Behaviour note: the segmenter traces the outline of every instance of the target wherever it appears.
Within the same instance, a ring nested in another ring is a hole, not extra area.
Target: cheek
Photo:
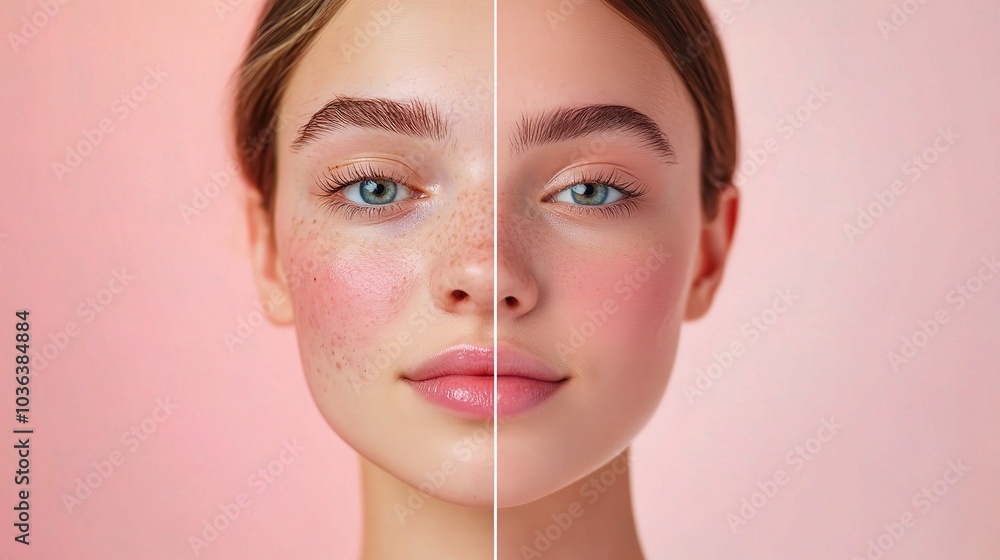
[[[606,368],[604,362],[622,367],[627,363],[651,365],[673,350],[673,344],[666,344],[676,333],[682,317],[686,296],[686,257],[662,246],[656,246],[643,251],[611,258],[602,257],[600,262],[575,265],[571,273],[562,275],[564,285],[557,290],[563,294],[561,298],[562,317],[572,318],[566,330],[569,346],[580,360],[577,366],[595,373]]]
[[[580,272],[580,276],[590,280],[580,285],[574,299],[577,303],[589,300],[590,308],[600,307],[608,312],[610,325],[626,330],[620,336],[629,337],[637,331],[647,332],[656,331],[659,324],[673,315],[682,302],[686,272],[682,266],[683,260],[675,258],[675,254],[661,246],[638,253],[604,261]]]
[[[379,349],[379,341],[393,339],[391,330],[400,324],[408,301],[414,290],[419,264],[418,257],[412,251],[384,246],[369,248],[355,244],[348,247],[321,244],[309,235],[292,242],[288,263],[288,277],[299,281],[290,282],[298,335],[305,364],[311,375],[321,372],[343,374],[360,371]]]

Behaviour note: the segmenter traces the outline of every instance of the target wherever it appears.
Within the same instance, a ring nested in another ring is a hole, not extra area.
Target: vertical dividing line
[[[498,385],[497,379],[498,365],[498,355],[497,351],[498,337],[498,282],[497,278],[498,266],[498,180],[499,173],[498,164],[498,128],[497,123],[498,115],[497,110],[498,84],[497,61],[498,57],[497,44],[497,4],[500,0],[493,0],[493,46],[494,58],[493,63],[494,81],[493,106],[494,147],[493,161],[494,165],[493,190],[494,205],[493,224],[494,241],[493,246],[493,261],[494,265],[493,284],[494,293],[493,300],[493,334],[494,366],[493,385],[494,395],[493,418],[494,422],[493,427],[494,442],[493,449],[494,464],[493,481],[493,559],[498,560],[498,513],[497,502],[498,492],[497,488],[498,482],[498,411],[497,407]]]

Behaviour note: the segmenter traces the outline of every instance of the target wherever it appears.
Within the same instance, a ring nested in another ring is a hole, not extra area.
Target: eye
[[[410,198],[414,198],[412,191],[401,183],[387,179],[373,179],[365,178],[344,186],[343,195],[347,200],[363,206],[375,206],[389,204]]]
[[[571,177],[562,182],[557,178],[552,180],[564,188],[544,198],[542,202],[555,203],[554,208],[561,212],[566,211],[583,217],[626,218],[642,207],[648,189],[636,177],[618,169],[601,172],[578,171]]]
[[[412,201],[426,197],[425,193],[417,188],[408,186],[406,179],[390,170],[368,163],[357,163],[330,169],[317,179],[317,196],[321,207],[328,209],[333,215],[341,215],[346,218],[371,219],[382,219],[403,214],[413,208]]]
[[[552,201],[557,202],[564,202],[589,206],[598,206],[612,203],[624,199],[628,195],[620,189],[606,184],[594,182],[578,182],[563,190],[557,193],[552,197]]]

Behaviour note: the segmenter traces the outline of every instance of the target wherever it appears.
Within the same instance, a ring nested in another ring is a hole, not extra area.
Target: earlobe
[[[703,217],[697,257],[688,297],[685,320],[696,320],[705,315],[710,307],[716,291],[720,284],[734,235],[738,215],[739,201],[738,191],[734,185],[727,185],[719,191],[717,211],[713,218]]]
[[[292,303],[287,281],[278,255],[273,228],[273,218],[270,212],[264,208],[262,196],[257,189],[249,188],[247,192],[247,214],[249,230],[250,252],[254,277],[262,308],[268,315],[269,320],[276,325],[290,325],[293,320]]]

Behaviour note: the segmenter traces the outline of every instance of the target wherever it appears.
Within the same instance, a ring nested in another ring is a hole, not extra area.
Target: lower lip
[[[494,378],[489,376],[447,375],[421,381],[406,380],[408,384],[417,392],[432,403],[464,416],[481,419],[493,418],[494,386]],[[496,379],[500,397],[497,401],[497,416],[508,417],[525,412],[541,404],[554,394],[561,386],[562,382],[552,382],[513,376],[503,376]]]

